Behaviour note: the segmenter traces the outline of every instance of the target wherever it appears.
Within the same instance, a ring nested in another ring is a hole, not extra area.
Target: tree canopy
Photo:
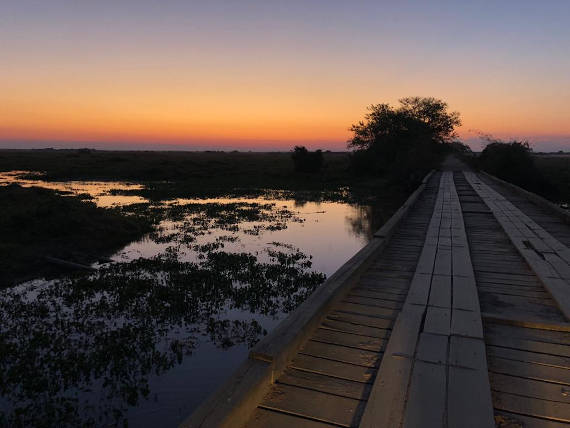
[[[355,161],[365,161],[367,165],[361,165],[357,167],[380,172],[397,169],[399,175],[406,174],[417,168],[420,161],[428,164],[432,163],[434,154],[441,150],[440,146],[446,143],[451,143],[456,136],[455,128],[461,124],[459,112],[449,112],[447,102],[431,97],[407,97],[399,100],[399,104],[396,108],[388,104],[374,104],[368,107],[368,112],[363,120],[354,125],[349,129],[353,132],[353,136],[348,142],[348,147],[355,150],[354,157]]]
[[[418,97],[408,97],[399,100],[400,106],[395,108],[387,104],[374,104],[368,107],[369,112],[365,116],[365,120],[354,125],[349,129],[355,134],[349,142],[349,148],[368,149],[380,145],[389,144],[397,140],[401,143],[406,143],[400,139],[427,139],[436,143],[444,143],[449,142],[456,137],[455,128],[461,124],[459,112],[449,112],[447,103],[441,100],[430,97],[426,98]]]

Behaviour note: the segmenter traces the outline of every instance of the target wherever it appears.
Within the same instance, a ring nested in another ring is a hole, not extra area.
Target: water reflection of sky
[[[165,205],[176,205],[217,203],[221,204],[234,203],[261,204],[274,203],[277,209],[286,209],[294,213],[294,218],[286,221],[286,229],[270,230],[262,227],[258,234],[247,233],[257,226],[263,226],[263,222],[242,222],[236,230],[214,229],[203,235],[196,236],[196,241],[186,244],[163,242],[155,238],[165,235],[178,233],[184,222],[165,220],[159,225],[160,232],[131,243],[110,258],[116,262],[126,262],[140,258],[150,258],[166,252],[167,248],[175,246],[179,259],[183,261],[196,261],[199,253],[192,246],[216,242],[218,238],[232,236],[236,241],[225,240],[223,252],[255,254],[260,261],[268,261],[267,248],[279,248],[273,243],[283,243],[299,249],[306,254],[312,256],[312,270],[325,273],[328,277],[366,243],[370,236],[371,228],[368,224],[372,216],[370,207],[336,202],[301,202],[290,199],[269,200],[265,198],[216,198],[208,199],[165,201]],[[224,349],[217,347],[205,337],[200,337],[199,342],[191,355],[184,358],[181,363],[161,375],[151,375],[149,379],[150,391],[149,397],[127,411],[127,418],[130,426],[175,426],[191,413],[193,409],[229,376],[247,355],[247,345],[243,343]],[[137,196],[117,196],[110,194],[117,190],[132,190],[142,188],[138,184],[103,182],[48,182],[41,180],[23,179],[16,174],[2,173],[0,177],[0,185],[14,183],[26,186],[37,186],[79,194],[84,193],[91,195],[99,206],[124,205],[145,200]],[[280,313],[275,316],[254,314],[242,310],[226,308],[216,315],[219,319],[242,320],[255,319],[269,332],[286,316]],[[31,298],[35,292],[31,291],[27,298]],[[171,335],[175,336],[180,333],[172,331]]]
[[[243,230],[250,230],[260,223],[252,222],[241,222],[239,233],[222,230],[213,230],[205,236],[198,236],[195,244],[205,244],[223,236],[231,235],[239,237],[236,242],[224,242],[224,251],[260,253],[273,242],[285,243],[298,248],[305,253],[313,256],[313,268],[330,276],[345,261],[368,241],[369,236],[359,230],[355,231],[352,225],[368,209],[365,207],[335,202],[307,202],[301,205],[293,200],[275,200],[276,208],[286,208],[305,221],[301,222],[293,221],[287,222],[287,228],[282,230],[264,230],[258,235],[247,234]],[[110,259],[117,261],[131,260],[140,257],[152,257],[165,251],[171,243],[158,243],[145,236],[142,240],[129,244]],[[189,203],[233,203],[237,202],[266,204],[268,199],[221,198],[202,200],[184,200]],[[160,224],[165,229],[165,233],[177,233],[178,223],[166,221]],[[196,253],[182,249],[183,259],[187,261],[194,261]]]
[[[77,195],[86,194],[92,197],[97,206],[102,207],[107,207],[146,202],[148,201],[140,196],[132,195],[117,195],[111,194],[115,191],[130,191],[143,189],[143,185],[123,182],[101,181],[46,181],[41,179],[42,173],[23,171],[9,171],[7,172],[0,172],[0,186],[12,184],[17,184],[23,187],[30,187],[35,186],[63,192],[68,192],[72,195]]]
[[[279,200],[275,203],[294,212],[304,222],[288,222],[286,229],[273,231],[265,230],[257,236],[242,232],[255,224],[240,223],[240,231],[232,233],[240,238],[235,242],[225,242],[224,251],[258,253],[258,258],[263,260],[267,257],[263,250],[275,242],[285,243],[298,248],[306,254],[312,255],[313,269],[329,276],[366,243],[369,237],[351,227],[366,212],[367,207],[334,202],[308,202],[301,205],[292,200]],[[247,345],[240,344],[225,350],[217,348],[210,343],[201,343],[199,350],[165,375],[150,380],[151,388],[157,398],[129,411],[129,421],[136,426],[156,426],[168,421],[165,426],[177,424],[210,393],[230,375],[247,355]],[[158,243],[147,237],[139,241],[131,243],[111,258],[117,261],[134,259],[140,257],[148,258],[164,252],[171,243]],[[182,200],[178,203],[208,203],[212,202],[229,203],[234,202],[267,203],[267,199],[235,199]],[[218,237],[229,235],[227,230],[213,230],[210,234],[198,236],[195,244],[215,242]],[[254,316],[269,331],[285,316],[261,318],[258,314]],[[194,261],[197,254],[188,248],[179,250],[184,260]],[[176,231],[177,223],[164,222],[165,233]],[[240,314],[235,311],[228,318],[252,317],[252,314]]]

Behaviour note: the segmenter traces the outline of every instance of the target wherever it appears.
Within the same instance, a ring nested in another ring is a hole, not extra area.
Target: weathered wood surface
[[[455,173],[455,179],[463,210],[484,323],[484,335],[495,416],[498,426],[531,427],[557,427],[568,426],[564,420],[565,410],[570,394],[567,388],[570,360],[567,354],[570,344],[570,326],[552,298],[510,240],[493,213],[466,180],[462,173]]]
[[[248,423],[263,426],[273,418],[282,422],[284,413],[306,421],[319,421],[325,423],[347,424],[347,415],[352,414],[352,422],[359,420],[361,411],[341,409],[330,418],[322,417],[322,409],[301,408],[295,409],[289,401],[276,400],[275,388],[284,388],[291,397],[291,391],[322,397],[327,394],[338,398],[337,392],[318,390],[325,384],[321,381],[314,389],[304,386],[281,383],[281,376],[288,376],[290,369],[338,380],[358,382],[368,385],[375,375],[384,347],[409,285],[424,238],[426,226],[431,214],[434,196],[437,192],[438,175],[434,177],[430,174],[392,219],[381,229],[376,237],[333,275],[305,302],[252,350],[246,366],[260,367],[259,373],[244,380],[243,376],[236,375],[196,410],[181,426],[195,427],[233,427],[241,425],[255,415]],[[340,406],[355,400],[351,395],[339,400],[330,400]],[[367,395],[370,388],[363,388]]]
[[[431,175],[387,224],[376,235],[372,243],[347,263],[316,293],[251,352],[250,358],[216,395],[198,409],[183,426],[210,427],[355,427],[492,427],[560,427],[570,425],[570,324],[564,311],[567,303],[570,312],[570,289],[565,281],[570,280],[569,226],[563,223],[552,210],[528,205],[525,194],[469,172],[446,172]]]
[[[435,176],[434,183],[418,200],[413,212],[406,217],[401,228],[393,235],[390,243],[377,260],[372,263],[367,271],[339,302],[334,305],[319,326],[301,348],[288,369],[304,370],[308,373],[324,375],[335,380],[326,382],[321,378],[319,383],[311,384],[311,379],[295,386],[304,388],[304,404],[280,396],[285,402],[275,400],[274,394],[279,392],[282,385],[288,382],[288,371],[277,379],[275,385],[260,404],[260,408],[269,409],[275,412],[292,415],[310,420],[335,424],[339,426],[357,426],[369,396],[373,381],[391,334],[394,321],[400,312],[407,293],[424,240],[439,180]],[[360,386],[357,390],[359,402],[343,401],[338,397],[356,399],[354,385],[343,390],[337,382],[359,382]],[[264,426],[253,418],[246,426],[257,427]],[[329,403],[334,403],[335,410],[325,408]],[[314,394],[315,390],[326,395]]]
[[[465,177],[471,186],[491,211],[516,248],[533,270],[554,299],[566,318],[570,320],[570,249],[563,244],[521,211],[503,196],[486,184],[474,172],[465,172]]]
[[[459,200],[451,172],[445,172],[442,177],[439,191],[422,252],[404,306],[396,321],[361,421],[361,427],[492,427],[494,423],[479,302]]]

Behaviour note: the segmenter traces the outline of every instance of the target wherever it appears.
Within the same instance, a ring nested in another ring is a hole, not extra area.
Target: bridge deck
[[[407,294],[425,238],[438,190],[439,174],[431,180],[412,213],[407,216],[403,225],[380,256],[361,277],[344,299],[331,309],[313,335],[301,349],[282,376],[278,378],[272,390],[259,405],[247,427],[291,427],[354,426],[360,419],[365,406],[384,351],[389,340],[394,322],[400,311]]]
[[[251,411],[227,417],[190,419],[186,426],[308,427],[492,427],[560,427],[570,425],[570,252],[570,226],[548,209],[530,202],[510,189],[480,174],[447,171],[433,175],[388,242],[335,302],[324,313],[281,371],[271,367],[273,359],[268,355],[265,370],[272,370],[271,380]],[[237,407],[248,400],[234,400]]]

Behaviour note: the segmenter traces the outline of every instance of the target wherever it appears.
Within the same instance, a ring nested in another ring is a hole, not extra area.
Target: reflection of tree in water
[[[376,203],[369,205],[354,205],[355,216],[346,216],[346,221],[350,227],[353,234],[367,239],[371,239],[373,235],[385,222],[390,217],[389,209],[386,208],[386,204]]]
[[[199,263],[181,262],[173,251],[154,258],[110,265],[93,276],[64,280],[46,285],[34,285],[2,291],[0,305],[0,400],[9,400],[9,411],[0,414],[0,425],[28,426],[33,425],[101,425],[120,422],[126,408],[149,396],[148,378],[152,374],[160,374],[174,366],[195,349],[201,336],[205,336],[219,347],[228,347],[238,343],[253,344],[266,332],[256,319],[244,321],[224,318],[226,311],[233,309],[268,315],[291,311],[324,281],[324,275],[310,271],[311,260],[298,250],[284,246],[276,250],[267,250],[269,261],[262,264],[255,255],[244,253],[236,254],[217,251],[208,252]]]

